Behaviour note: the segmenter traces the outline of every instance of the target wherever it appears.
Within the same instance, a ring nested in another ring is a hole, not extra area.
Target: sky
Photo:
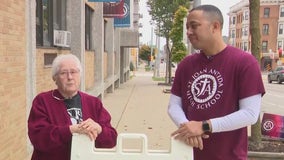
[[[142,23],[143,27],[139,29],[139,32],[142,33],[142,37],[140,37],[140,41],[142,44],[146,44],[151,45],[151,28],[152,28],[150,24],[151,17],[148,12],[148,9],[146,5],[147,0],[140,0],[139,4],[140,6],[140,13],[143,14],[143,18],[140,19],[139,23]],[[222,13],[224,18],[223,35],[228,36],[229,18],[228,14],[230,7],[237,3],[241,1],[242,0],[201,0],[201,4],[210,4],[214,5],[220,9]],[[163,37],[160,41],[161,46],[163,46],[165,44],[165,40]],[[157,44],[156,43],[156,37],[157,36],[153,35],[153,45]]]

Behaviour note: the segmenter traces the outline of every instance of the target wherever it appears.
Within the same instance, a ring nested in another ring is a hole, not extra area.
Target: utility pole
[[[151,46],[150,59],[150,68],[152,71],[152,65],[153,51],[153,23],[154,22],[150,21],[151,27]]]
[[[160,77],[159,71],[160,67],[161,60],[160,55],[160,37],[158,33],[156,36],[156,42],[157,52],[158,50],[157,55],[155,59],[154,73],[154,77]],[[159,27],[158,25],[158,31],[157,31],[159,34]]]

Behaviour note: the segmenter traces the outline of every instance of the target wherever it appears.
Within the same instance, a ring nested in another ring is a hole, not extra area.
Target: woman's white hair
[[[60,66],[62,62],[63,61],[67,59],[73,60],[76,64],[76,66],[79,70],[80,74],[82,70],[82,68],[81,63],[77,56],[76,56],[72,54],[60,54],[62,55],[58,55],[53,61],[52,66],[52,77],[53,77],[59,72],[60,68]]]

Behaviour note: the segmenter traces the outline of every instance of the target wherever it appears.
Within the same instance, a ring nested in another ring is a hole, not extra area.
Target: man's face
[[[213,26],[210,21],[207,20],[203,13],[203,11],[198,10],[190,12],[187,18],[187,25],[186,23],[187,31],[187,36],[191,43],[195,49],[204,49],[209,46],[210,46],[210,41],[212,41],[212,38]]]
[[[79,89],[80,83],[80,72],[76,65],[76,64],[73,60],[69,59],[65,59],[67,60],[62,61],[59,67],[59,71],[58,72],[54,77],[54,79],[58,88],[58,89],[63,96],[69,96],[71,97],[75,95]]]

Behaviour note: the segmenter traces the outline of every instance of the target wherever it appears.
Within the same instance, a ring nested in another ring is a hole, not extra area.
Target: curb
[[[280,153],[266,152],[255,152],[249,151],[248,154],[248,160],[283,160],[284,158],[284,153]]]

